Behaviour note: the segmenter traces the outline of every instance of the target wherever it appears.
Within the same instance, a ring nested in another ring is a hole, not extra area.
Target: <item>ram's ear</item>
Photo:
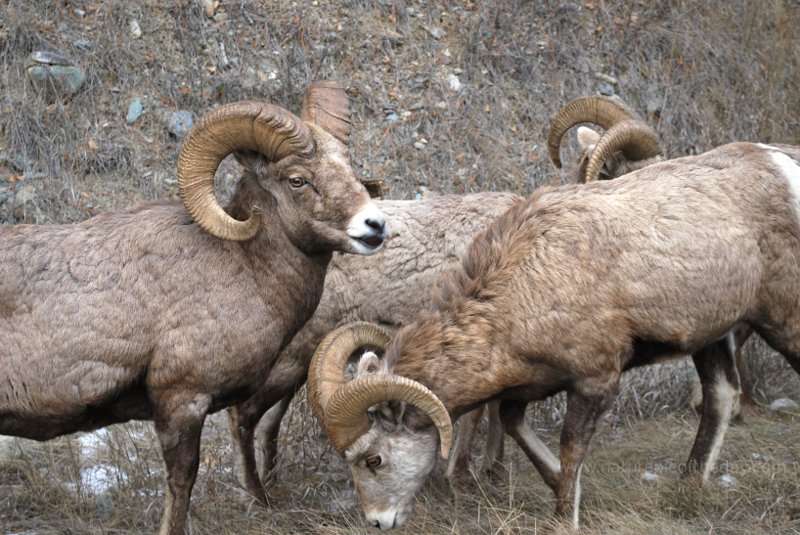
[[[357,369],[356,376],[359,377],[367,375],[387,374],[388,370],[385,362],[377,356],[377,354],[371,351],[367,351],[360,358]]]
[[[245,151],[237,151],[233,153],[233,157],[241,166],[259,176],[266,176],[266,166],[268,163],[262,155],[257,152],[244,150]]]
[[[398,401],[391,400],[376,404],[369,408],[368,412],[377,419],[384,430],[391,431],[401,425],[405,407],[405,403]],[[385,375],[389,373],[387,363],[371,351],[366,351],[359,360],[356,375],[358,377],[372,375]]]
[[[599,133],[594,130],[580,125],[577,130],[577,138],[581,149],[584,153],[594,149],[601,137]]]

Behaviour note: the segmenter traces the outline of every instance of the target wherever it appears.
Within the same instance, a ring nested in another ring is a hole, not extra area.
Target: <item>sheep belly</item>
[[[149,418],[152,412],[146,393],[138,374],[132,373],[130,369],[101,362],[84,360],[76,362],[67,370],[48,369],[26,370],[25,376],[18,370],[9,370],[6,378],[5,395],[0,401],[0,433],[40,440],[46,440],[66,433],[96,429],[112,423]]]

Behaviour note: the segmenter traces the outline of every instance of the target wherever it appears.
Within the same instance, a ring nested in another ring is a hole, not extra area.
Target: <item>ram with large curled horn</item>
[[[0,367],[5,375],[0,390],[0,433],[41,440],[133,419],[154,419],[167,470],[167,491],[160,533],[185,533],[191,490],[197,473],[201,432],[206,415],[246,399],[269,375],[277,354],[312,314],[319,301],[328,264],[334,250],[362,254],[377,253],[386,235],[386,221],[351,168],[347,146],[350,116],[347,94],[340,85],[326,81],[309,86],[301,118],[278,106],[260,102],[236,102],[212,110],[189,132],[177,160],[181,201],[149,202],[120,213],[106,213],[74,225],[16,226],[0,228]],[[221,161],[232,153],[245,169],[226,209],[214,197],[214,175]]]
[[[578,130],[578,139],[581,149],[581,155],[574,173],[576,182],[590,182],[600,179],[608,179],[620,176],[665,159],[659,138],[653,129],[628,105],[619,99],[599,96],[577,97],[564,105],[552,119],[547,141],[549,156],[556,167],[561,168],[560,146],[565,135],[572,127],[582,123],[591,123],[606,129],[602,135],[589,128],[581,126]]]
[[[384,530],[402,525],[409,515],[413,498],[431,472],[439,445],[448,443],[450,422],[488,401],[501,401],[499,412],[504,428],[526,454],[555,495],[556,516],[575,530],[578,526],[582,467],[601,416],[612,406],[625,370],[690,353],[703,383],[704,406],[697,435],[685,466],[685,476],[707,481],[720,454],[739,380],[726,337],[742,325],[756,331],[800,373],[800,197],[800,147],[733,142],[702,154],[655,163],[613,180],[538,189],[529,199],[516,203],[476,234],[457,267],[445,273],[433,289],[432,303],[387,343],[342,328],[323,341],[309,371],[308,383],[317,416],[346,459],[369,523]],[[551,451],[524,423],[527,403],[566,391],[567,403],[558,454]],[[341,365],[363,344],[386,348],[381,359],[371,352],[361,357],[355,379],[343,384]],[[388,392],[411,384],[427,405],[422,410],[402,404],[411,398]]]

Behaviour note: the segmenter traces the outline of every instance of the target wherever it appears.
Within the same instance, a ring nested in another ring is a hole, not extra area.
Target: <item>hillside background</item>
[[[670,157],[694,154],[733,140],[800,144],[800,3],[796,1],[453,1],[449,0],[139,1],[0,0],[0,223],[70,223],[151,198],[177,197],[175,161],[186,125],[219,104],[245,99],[267,100],[298,112],[304,87],[313,79],[338,79],[346,85],[354,105],[354,161],[361,174],[389,182],[388,198],[410,199],[432,194],[501,190],[528,193],[540,185],[562,183],[562,175],[548,160],[545,143],[550,118],[567,100],[584,95],[617,95],[638,110],[661,136]],[[688,453],[696,421],[688,409],[686,365],[623,392],[623,407],[591,456],[627,470],[584,470],[587,533],[800,533],[800,467],[800,414],[759,414],[750,426],[733,429],[724,450],[743,485],[693,494],[680,489],[673,473],[662,486],[642,484],[641,473],[656,458],[662,463],[680,462]],[[0,469],[0,533],[135,533],[157,529],[163,486],[160,462],[147,426],[112,426],[103,445],[108,465],[127,470],[104,499],[92,493],[83,477],[88,462],[72,437],[32,447],[10,468]],[[196,533],[366,533],[347,475],[300,401],[293,410],[272,511],[261,510],[239,495],[223,418],[209,432],[201,474],[192,499]],[[408,533],[536,533],[549,517],[553,499],[512,444],[507,447],[518,478],[480,490],[475,498],[453,505],[439,478],[425,491]],[[38,52],[60,53],[58,62],[81,70],[86,80],[74,94],[54,97],[36,89],[29,77]],[[754,380],[759,404],[786,394],[800,400],[797,378],[762,345],[751,350],[759,367]],[[559,410],[546,408],[536,415],[540,431],[553,443]],[[748,468],[753,452],[784,461],[777,473]],[[227,160],[219,173],[221,195],[236,177],[236,164]]]

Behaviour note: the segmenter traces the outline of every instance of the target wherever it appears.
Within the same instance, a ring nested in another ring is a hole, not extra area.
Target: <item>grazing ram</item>
[[[661,161],[665,159],[655,132],[629,107],[617,99],[598,97],[581,97],[568,102],[553,118],[547,142],[550,158],[557,167],[561,167],[560,146],[567,131],[577,124],[588,122],[602,126],[607,131],[602,136],[594,130],[582,126],[577,129],[577,136],[581,151],[574,174],[575,182],[581,183],[611,179]],[[734,419],[742,420],[744,414],[754,410],[752,396],[741,378],[743,345],[753,332],[747,325],[739,324],[719,344],[717,350],[727,352],[727,358],[734,362],[736,375],[733,384],[739,386],[730,412]],[[447,470],[449,479],[466,472],[470,455],[470,448],[482,411],[478,409],[459,419],[459,424]],[[499,402],[491,402],[486,405],[489,418],[485,464],[485,470],[490,473],[502,472],[501,460],[503,449],[502,431],[499,419]],[[709,428],[710,422],[726,422],[728,417],[717,412],[728,411],[729,407],[716,404],[703,405],[702,383],[692,381],[693,403],[697,411],[703,416],[707,424],[702,424],[698,433],[711,433],[714,427]],[[708,470],[702,476],[708,477]]]
[[[663,160],[664,156],[660,141],[654,130],[629,106],[619,99],[597,96],[575,98],[563,106],[552,119],[547,141],[549,156],[556,167],[561,168],[560,148],[565,135],[572,127],[582,123],[589,123],[599,126],[606,131],[603,135],[592,129],[582,126],[576,129],[580,152],[575,169],[566,175],[569,183],[581,183],[612,179]],[[446,473],[450,480],[464,479],[468,471],[471,446],[476,428],[484,411],[477,409],[460,419]],[[502,474],[503,434],[499,418],[499,402],[489,402],[486,407],[488,418],[486,453],[484,469],[489,474]]]
[[[274,466],[277,452],[276,443],[281,419],[293,394],[304,384],[314,350],[325,335],[342,323],[365,318],[392,330],[411,322],[419,311],[429,304],[434,283],[446,269],[454,267],[472,237],[491,220],[522,198],[514,194],[486,192],[466,195],[449,195],[416,201],[390,200],[375,203],[393,224],[382,254],[365,259],[355,259],[349,255],[335,255],[330,264],[322,297],[314,315],[281,353],[264,385],[248,401],[228,409],[231,430],[235,438],[243,483],[250,495],[267,504],[263,484]],[[254,445],[256,430],[262,461],[257,469]],[[259,421],[274,404],[272,411],[259,426]]]
[[[591,122],[606,128],[606,133],[602,136],[593,130],[583,127],[578,128],[577,134],[582,151],[575,172],[577,182],[590,182],[596,179],[610,179],[664,160],[663,152],[659,150],[658,138],[654,132],[640,117],[636,112],[616,99],[606,99],[602,97],[581,97],[568,102],[553,119],[547,142],[550,157],[555,166],[561,168],[560,148],[563,137],[570,128],[582,122]],[[753,332],[747,326],[741,325],[731,331],[726,345],[719,347],[731,353],[729,358],[735,360],[737,375],[744,369],[741,348]],[[743,414],[755,410],[752,395],[746,383],[739,378],[740,394],[737,398],[733,411],[734,416],[741,419]],[[702,393],[696,390],[693,394],[693,405],[702,412]],[[694,389],[701,385],[692,384]]]
[[[308,88],[301,118],[277,106],[258,102],[237,102],[210,111],[187,136],[178,159],[179,186],[183,203],[169,201],[149,202],[120,213],[105,213],[78,224],[51,226],[20,225],[0,229],[0,369],[4,370],[0,394],[0,433],[41,440],[133,419],[153,419],[167,470],[167,492],[160,533],[184,533],[190,495],[198,470],[200,437],[205,415],[246,399],[262,385],[279,352],[316,309],[332,250],[371,255],[380,249],[386,234],[385,219],[349,165],[349,102],[342,86],[324,81]],[[213,193],[214,174],[221,160],[233,153],[245,169],[226,211],[218,204]]]
[[[446,458],[452,438],[452,419],[490,400],[500,400],[503,425],[533,462],[556,495],[556,513],[577,528],[580,493],[580,471],[599,418],[612,405],[623,370],[683,354],[692,354],[704,384],[705,406],[730,407],[736,390],[736,373],[728,352],[719,348],[732,328],[746,323],[800,371],[800,147],[733,142],[703,154],[654,164],[614,180],[541,189],[497,218],[473,240],[459,268],[446,274],[439,284],[431,307],[393,337],[369,323],[341,327],[322,340],[309,370],[309,395],[314,412],[336,449],[349,463],[359,498],[371,524],[385,530],[402,524],[410,513],[413,497],[435,464],[437,445]],[[558,458],[522,426],[526,403],[566,390],[567,405]],[[719,454],[727,411],[715,409],[724,421],[703,418],[687,467],[707,473]],[[346,383],[342,364],[362,346],[386,348],[382,361],[373,352],[362,356],[357,377]]]
[[[448,195],[420,201],[377,201],[378,206],[393,223],[390,237],[383,253],[366,260],[335,254],[330,265],[321,301],[313,316],[282,353],[265,385],[249,400],[228,410],[231,430],[235,438],[242,482],[250,495],[266,504],[264,485],[275,465],[280,424],[294,392],[304,384],[313,351],[325,335],[342,323],[358,320],[374,322],[391,331],[412,322],[419,311],[429,306],[432,288],[443,271],[455,266],[472,237],[492,219],[521,198],[509,193],[477,193],[468,195]],[[600,176],[611,177],[635,165],[626,158],[636,158],[647,164],[660,153],[659,142],[652,130],[640,125],[637,116],[620,101],[601,97],[585,97],[568,103],[555,118],[552,132],[560,138],[574,124],[589,121],[607,130],[602,146],[617,147],[616,143],[607,143],[608,136],[624,136],[624,140],[636,146],[624,153],[598,153],[593,158],[607,158],[610,166],[601,166]],[[475,417],[464,417],[447,476],[457,478],[466,474]],[[581,140],[584,153],[579,168],[584,171],[600,137],[583,134]],[[498,459],[502,445],[502,431],[490,433],[487,458]],[[583,183],[583,176],[577,173],[571,179]],[[257,462],[256,451],[260,452],[261,462]],[[632,130],[640,135],[631,138]]]

